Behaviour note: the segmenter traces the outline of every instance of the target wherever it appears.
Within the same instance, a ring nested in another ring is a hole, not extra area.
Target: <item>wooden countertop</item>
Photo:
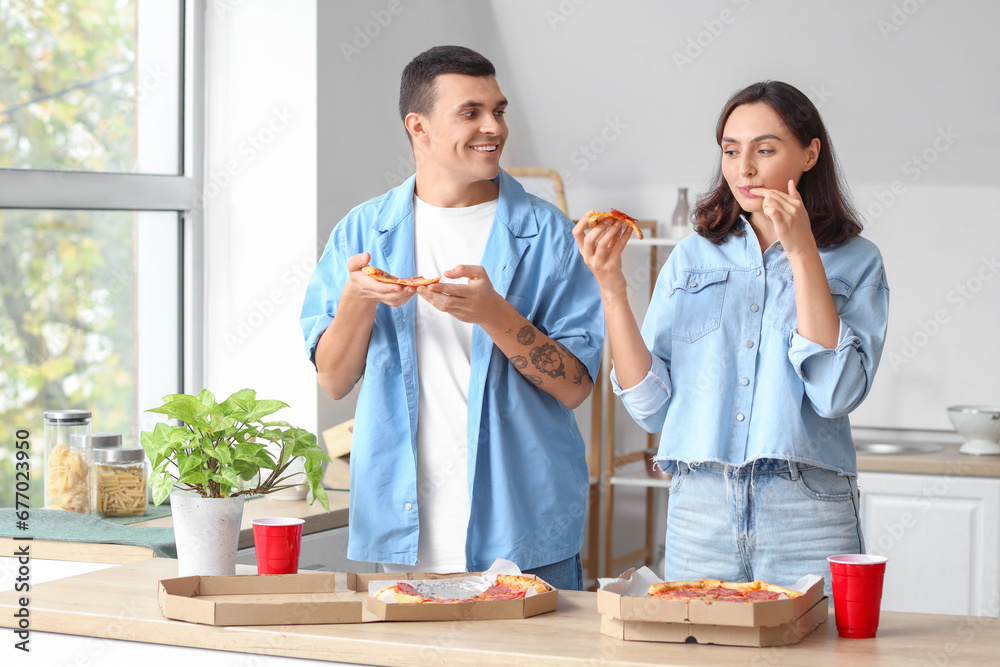
[[[1000,477],[1000,456],[993,455],[981,456],[963,454],[959,453],[960,443],[937,442],[943,447],[942,451],[920,454],[890,454],[878,455],[857,453],[857,463],[859,472],[880,472],[956,476]],[[895,442],[887,437],[886,442]],[[934,438],[927,441],[935,442]],[[869,442],[874,439],[866,438]]]
[[[529,664],[562,665],[612,664],[616,665],[805,664],[812,666],[946,664],[950,666],[994,664],[1000,640],[1000,619],[883,612],[877,639],[850,640],[838,638],[832,617],[798,645],[761,649],[704,645],[627,642],[600,635],[595,593],[560,591],[558,611],[523,620],[432,623],[427,622],[239,627],[215,627],[168,620],[160,615],[156,600],[156,581],[176,575],[176,560],[150,559],[34,586],[30,592],[30,630],[144,642],[377,665],[444,664],[475,666]],[[18,592],[0,593],[0,626],[13,628]],[[45,638],[33,635],[35,647]],[[241,567],[244,574],[253,568]]]
[[[297,501],[277,500],[265,496],[245,502],[240,535],[239,548],[253,547],[252,520],[261,517],[287,517],[304,519],[303,535],[346,526],[348,522],[349,493],[345,491],[327,491],[331,507],[328,514],[317,501],[311,506],[304,500]],[[42,540],[32,540],[32,557],[43,559],[124,564],[148,559],[154,556],[152,549],[140,546]],[[172,526],[171,516],[129,524],[135,526],[162,527]],[[11,554],[16,549],[14,540],[10,538],[0,538],[0,553]]]

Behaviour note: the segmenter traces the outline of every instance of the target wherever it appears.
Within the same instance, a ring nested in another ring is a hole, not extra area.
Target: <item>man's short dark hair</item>
[[[477,52],[462,46],[447,45],[434,47],[416,56],[404,69],[401,80],[399,102],[400,117],[404,120],[409,113],[430,114],[435,102],[435,79],[440,74],[459,74],[473,76],[495,76],[495,67],[489,60]]]

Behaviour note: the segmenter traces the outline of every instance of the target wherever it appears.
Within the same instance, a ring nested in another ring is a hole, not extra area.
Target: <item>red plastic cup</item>
[[[304,519],[273,517],[271,518],[260,518],[252,520],[258,574],[297,574],[298,564]]]
[[[831,571],[836,623],[839,636],[847,638],[875,638],[878,627],[884,574],[887,557],[860,554],[845,554],[828,557]]]

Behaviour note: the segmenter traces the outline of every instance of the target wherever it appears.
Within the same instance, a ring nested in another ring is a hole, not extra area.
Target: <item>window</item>
[[[0,59],[0,479],[13,480],[13,444],[17,430],[30,432],[32,459],[32,507],[42,506],[43,410],[82,408],[93,412],[92,430],[121,432],[127,444],[138,444],[138,433],[151,427],[153,417],[143,411],[158,404],[163,395],[184,390],[187,382],[197,385],[198,347],[191,345],[199,328],[200,259],[198,187],[201,175],[201,70],[203,1],[163,0],[0,0],[0,32],[5,40]],[[13,505],[13,485],[0,484],[0,507]]]

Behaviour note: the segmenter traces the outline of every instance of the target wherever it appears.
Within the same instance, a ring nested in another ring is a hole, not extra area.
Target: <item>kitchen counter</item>
[[[855,443],[870,442],[887,442],[891,443],[913,441],[930,442],[942,445],[943,451],[914,454],[869,454],[857,453],[857,463],[859,472],[881,472],[954,476],[993,477],[1000,477],[1000,455],[991,455],[979,456],[959,453],[962,438],[956,434],[929,432],[903,432],[903,435],[881,434],[863,431],[854,431]]]
[[[156,600],[156,581],[176,575],[176,560],[150,559],[34,586],[30,592],[31,641],[35,647],[46,641],[46,632],[138,642],[135,655],[157,655],[150,643],[379,665],[443,664],[477,666],[527,664],[564,665],[594,665],[808,664],[812,667],[855,665],[896,665],[925,664],[974,665],[993,664],[1000,639],[1000,619],[883,612],[878,638],[867,640],[846,640],[837,637],[832,617],[798,645],[764,649],[623,641],[600,635],[595,593],[560,591],[558,611],[523,620],[434,623],[420,622],[297,626],[217,627],[167,620],[160,615]],[[0,593],[0,626],[13,627],[18,592]]]
[[[239,545],[239,549],[253,547],[252,519],[272,516],[304,519],[303,535],[346,526],[348,522],[349,493],[345,491],[328,491],[331,512],[326,512],[318,502],[309,505],[306,500],[293,501],[272,499],[266,496],[246,501],[244,506]],[[32,540],[32,557],[41,559],[96,562],[122,564],[153,558],[153,549],[141,546],[43,540]],[[172,527],[172,517],[163,517],[158,519],[133,523],[131,526]],[[7,554],[14,553],[16,542],[10,538],[0,538],[0,553]]]

